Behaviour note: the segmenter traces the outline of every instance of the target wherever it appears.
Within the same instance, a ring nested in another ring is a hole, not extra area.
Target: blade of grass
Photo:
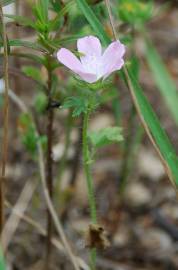
[[[145,56],[150,69],[152,72],[153,77],[159,90],[165,101],[167,106],[169,109],[177,125],[178,123],[178,94],[176,86],[166,68],[161,58],[154,47],[150,40],[146,39],[145,41],[146,51]]]
[[[96,33],[100,38],[100,39],[105,46],[109,44],[110,43],[110,39],[107,35],[103,27],[98,19],[95,15],[93,11],[90,7],[85,0],[76,0],[77,3],[84,16],[85,16],[89,23]]]
[[[127,69],[127,74],[124,75],[127,77],[127,81],[129,80],[128,84],[130,84],[129,88],[133,99],[137,109],[137,111],[140,114],[142,123],[147,133],[147,135],[149,131],[149,136],[161,159],[169,177],[173,184],[174,184],[178,185],[178,161],[174,148],[169,139],[163,128],[162,128],[158,118],[157,117],[146,97],[143,93],[143,91],[140,86],[138,82],[135,79],[130,70]]]
[[[65,5],[60,11],[55,18],[56,19],[53,19],[50,23],[50,31],[52,31],[58,28],[59,28],[61,18],[64,16],[65,16],[66,13],[68,13],[68,11],[72,8],[75,3],[75,1],[71,0],[73,1],[70,1],[67,3]]]
[[[158,153],[162,161],[168,175],[173,185],[178,185],[178,165],[177,167],[178,162],[176,154],[174,149],[160,123],[149,102],[145,96],[142,89],[139,84],[130,71],[124,68],[124,76],[126,79],[129,90],[141,121],[144,127],[146,132],[150,139],[154,147]],[[94,13],[87,3],[83,0],[77,0],[78,5],[81,10],[91,26],[96,33],[104,43],[106,45],[111,41],[105,32],[102,25],[95,15]]]

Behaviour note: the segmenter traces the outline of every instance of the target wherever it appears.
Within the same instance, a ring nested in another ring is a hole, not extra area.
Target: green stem
[[[90,156],[88,144],[88,139],[87,135],[88,131],[88,127],[90,112],[89,108],[85,114],[84,113],[83,126],[83,148],[83,152],[84,166],[84,170],[86,178],[88,191],[88,195],[90,210],[91,219],[92,223],[96,224],[97,220],[96,209],[95,197],[94,192],[94,186],[91,172],[90,161]]]
[[[84,115],[83,122],[83,129],[82,133],[83,145],[83,154],[84,166],[84,170],[86,178],[88,191],[88,195],[90,210],[90,214],[92,223],[96,224],[97,222],[96,204],[95,200],[94,187],[93,180],[91,172],[89,147],[88,144],[88,128],[90,112],[90,111],[89,107],[88,109]],[[95,268],[96,262],[96,249],[94,248],[92,248],[90,254],[91,269],[93,270],[97,268]]]

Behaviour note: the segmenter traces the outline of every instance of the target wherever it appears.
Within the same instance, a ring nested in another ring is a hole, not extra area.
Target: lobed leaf
[[[122,128],[118,127],[106,127],[108,128],[101,129],[97,131],[90,132],[89,134],[89,138],[92,144],[97,148],[105,146],[113,143],[117,143],[121,141],[123,141],[123,137],[121,133],[122,132]]]
[[[88,105],[87,99],[86,98],[81,96],[82,97],[70,97],[65,100],[63,104],[62,108],[72,108],[74,109],[73,112],[72,116],[74,117],[78,117],[81,113],[85,113],[87,109]]]

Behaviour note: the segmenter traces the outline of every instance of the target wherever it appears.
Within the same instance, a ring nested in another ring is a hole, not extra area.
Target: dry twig
[[[22,191],[20,196],[19,197],[17,202],[13,208],[12,211],[12,213],[6,222],[3,229],[1,237],[1,246],[4,254],[5,254],[12,239],[14,234],[15,234],[16,230],[18,227],[20,221],[20,217],[15,214],[15,212],[19,212],[21,216],[22,216],[25,211],[26,210],[31,199],[36,188],[37,184],[36,182],[32,182],[29,180],[25,185],[25,186]]]

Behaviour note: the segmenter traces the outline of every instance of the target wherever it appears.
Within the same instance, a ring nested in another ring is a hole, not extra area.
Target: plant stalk
[[[86,177],[88,193],[89,204],[90,210],[91,222],[94,224],[98,223],[97,222],[97,217],[96,206],[94,190],[94,185],[92,176],[91,172],[91,168],[90,164],[91,164],[89,148],[88,143],[88,128],[89,122],[90,110],[89,107],[85,114],[84,112],[83,125],[82,136],[83,146],[83,150],[82,148],[83,153],[84,167],[84,172]],[[96,249],[94,248],[92,248],[90,252],[90,259],[91,269],[94,270],[96,269]]]

